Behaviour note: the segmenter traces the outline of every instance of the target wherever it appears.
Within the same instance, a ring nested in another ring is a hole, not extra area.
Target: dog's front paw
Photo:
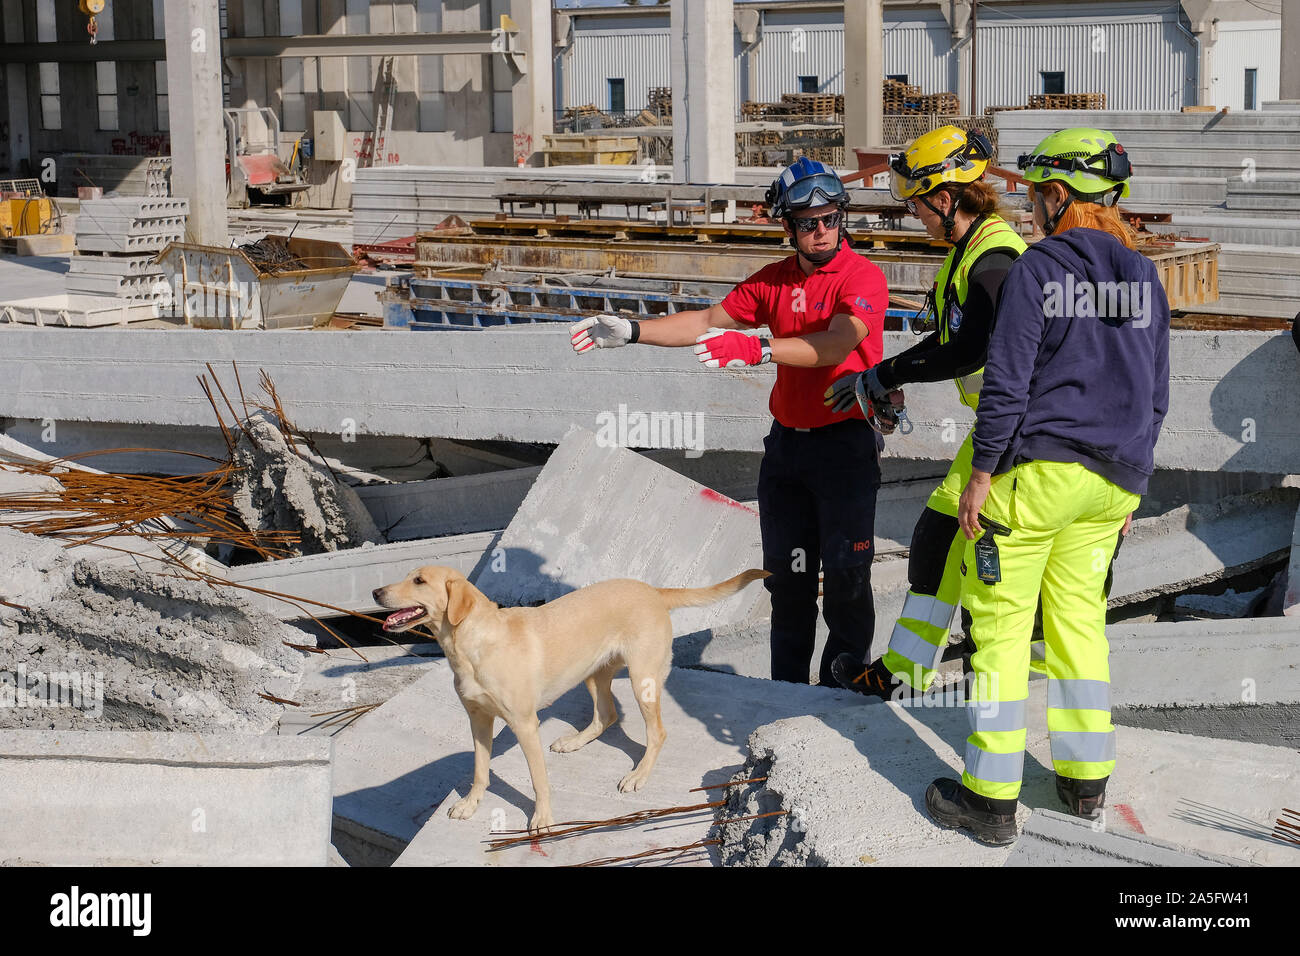
[[[478,796],[470,795],[460,800],[449,809],[448,814],[452,819],[468,819],[472,817],[476,811],[480,801]]]
[[[530,833],[536,836],[548,833],[554,826],[554,820],[549,810],[535,812],[530,819],[529,826]]]
[[[619,792],[632,792],[640,789],[644,785],[649,773],[635,770],[622,777],[618,785]]]

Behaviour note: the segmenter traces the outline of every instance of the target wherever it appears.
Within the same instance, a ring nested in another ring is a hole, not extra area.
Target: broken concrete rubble
[[[234,478],[233,501],[244,523],[251,531],[291,531],[301,534],[298,554],[330,552],[384,541],[368,511],[353,490],[335,479],[325,464],[305,450],[295,452],[270,414],[259,411],[245,419],[233,454],[237,472]]]
[[[733,817],[784,810],[787,814],[720,826],[723,865],[1003,865],[1012,849],[985,846],[959,831],[940,829],[924,809],[924,790],[935,777],[959,777],[969,724],[964,706],[904,707],[897,703],[876,703],[817,717],[795,717],[759,728],[749,739],[750,757],[734,779],[767,778],[732,790],[724,814]],[[1117,732],[1118,763],[1108,786],[1105,831],[1142,834],[1198,852],[1261,865],[1300,865],[1300,848],[1269,838],[1271,823],[1300,787],[1300,755],[1291,748],[1218,740],[1119,726]],[[1046,682],[1035,681],[1030,688],[1028,742],[1017,822],[1023,827],[1032,809],[1060,810],[1045,725]],[[1239,820],[1239,826],[1214,825],[1215,816]]]
[[[315,644],[311,636],[248,606],[238,594],[194,581],[74,560],[56,543],[0,527],[0,587],[9,606],[0,605],[0,687],[0,726],[12,728],[225,731],[262,734],[275,725],[283,708],[258,694],[292,700],[301,680],[302,654],[283,643]]]

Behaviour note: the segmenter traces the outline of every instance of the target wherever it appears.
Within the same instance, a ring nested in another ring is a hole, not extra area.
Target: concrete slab
[[[1294,748],[1300,745],[1300,624],[1291,618],[1279,617],[1174,623],[1123,624],[1109,626],[1112,720],[1129,726]]]
[[[6,795],[0,828],[0,860],[6,865],[99,866],[103,865],[242,866],[324,866],[328,860],[331,799],[331,744],[329,740],[214,734],[35,731],[0,731],[0,788]]]
[[[498,543],[484,558],[471,580],[490,598],[504,605],[548,601],[577,588],[610,578],[635,578],[660,587],[706,587],[763,564],[757,512],[626,449],[607,444],[598,434],[575,427],[556,448]],[[684,608],[674,612],[674,631],[678,636],[729,622],[758,618],[771,612],[766,590],[753,583],[735,595],[708,607]]]
[[[495,546],[498,534],[493,531],[350,549],[346,551],[312,555],[234,567],[229,570],[230,581],[330,604],[351,611],[378,611],[371,597],[373,588],[399,580],[416,567],[427,564],[439,564],[455,567],[468,575],[486,551]],[[330,616],[331,611],[309,604],[298,607],[268,596],[245,590],[245,595],[250,603],[286,621],[306,618],[309,612],[317,616]]]
[[[986,846],[959,831],[941,829],[931,821],[923,805],[926,786],[938,776],[959,776],[969,723],[963,706],[908,707],[882,701],[817,717],[797,717],[759,728],[750,738],[750,754],[740,778],[767,777],[765,782],[736,788],[726,808],[729,818],[784,809],[790,814],[723,827],[722,862],[735,865],[914,865],[997,866],[1006,863],[1013,850]],[[1106,831],[1143,834],[1187,849],[1262,865],[1300,865],[1300,849],[1270,838],[1272,823],[1300,786],[1300,756],[1294,749],[1216,740],[1121,726],[1117,728],[1118,763],[1108,789]],[[1046,682],[1030,684],[1028,745],[1017,821],[1023,826],[1033,808],[1059,810],[1045,724]]]
[[[55,234],[51,235],[34,235],[17,237],[15,244],[16,254],[21,257],[54,256],[66,255],[72,252],[75,246],[75,236],[68,234]]]
[[[524,499],[541,469],[533,466],[483,474],[367,486],[355,489],[379,528],[390,541],[404,541],[439,536],[498,530],[506,527]]]
[[[1208,584],[1226,577],[1263,566],[1290,547],[1292,522],[1300,492],[1295,488],[1277,488],[1269,491],[1223,498],[1216,503],[1183,505],[1159,516],[1136,520],[1116,559],[1111,605],[1131,603]]]
[[[212,410],[194,382],[207,362],[263,368],[275,381],[291,419],[304,431],[338,435],[350,422],[356,434],[556,442],[575,424],[594,430],[625,406],[627,416],[657,411],[699,417],[702,449],[758,451],[771,424],[766,401],[775,375],[770,366],[741,370],[703,370],[688,349],[625,348],[595,356],[573,354],[564,328],[489,330],[416,338],[425,334],[345,330],[321,336],[270,330],[250,338],[238,332],[209,330],[198,336],[157,329],[85,329],[50,346],[52,330],[15,328],[0,330],[7,337],[0,358],[0,417],[211,426]],[[1300,473],[1300,420],[1289,413],[1292,383],[1300,369],[1295,348],[1286,337],[1268,332],[1174,332],[1171,336],[1172,399],[1155,457],[1158,467],[1208,471],[1250,471],[1277,474]],[[928,460],[951,459],[972,419],[949,382],[909,387],[908,404],[914,430],[887,441],[887,455]],[[319,375],[321,368],[348,368],[355,383],[384,380],[383,395],[340,385],[337,377]],[[910,333],[886,333],[885,353],[894,355],[915,341]],[[673,447],[672,434],[665,440],[646,439],[649,447]],[[466,405],[464,395],[495,396]]]
[[[468,719],[454,691],[449,665],[437,661],[426,676],[362,719],[336,740],[334,844],[351,863],[389,864],[411,844],[405,864],[533,862],[530,847],[488,857],[481,842],[491,831],[525,826],[533,807],[533,793],[524,760],[512,733],[498,722],[488,795],[471,821],[447,820],[443,805],[456,788],[467,788],[473,772]],[[647,786],[634,794],[619,794],[616,783],[643,754],[644,728],[626,676],[612,684],[624,721],[575,754],[546,754],[556,820],[602,819],[644,808],[680,806],[704,801],[690,788],[723,782],[743,763],[745,738],[756,726],[781,717],[858,706],[850,693],[688,670],[674,670],[666,683],[662,712],[668,740]],[[548,863],[579,862],[605,855],[617,844],[622,854],[647,848],[638,840],[653,839],[655,846],[683,845],[702,839],[712,817],[692,817],[684,824],[643,836],[584,836],[546,848]],[[540,713],[543,744],[588,724],[591,699],[581,684]]]
[[[1187,850],[1177,845],[1138,836],[1094,829],[1091,822],[1052,810],[1035,809],[1025,822],[1021,835],[1005,864],[1010,867],[1113,866],[1140,866],[1213,867],[1244,865],[1239,861],[1220,856]]]

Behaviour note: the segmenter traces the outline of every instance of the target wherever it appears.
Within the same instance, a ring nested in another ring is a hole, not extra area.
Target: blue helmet
[[[848,196],[843,184],[836,173],[821,163],[807,158],[801,158],[785,169],[766,191],[765,200],[770,207],[773,218],[783,219],[796,211],[833,203],[841,208],[848,204]]]

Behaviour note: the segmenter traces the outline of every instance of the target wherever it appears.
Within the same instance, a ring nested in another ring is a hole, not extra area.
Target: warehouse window
[[[625,112],[625,80],[621,78],[607,78],[608,92],[609,112],[619,114]]]
[[[1049,72],[1043,71],[1041,74],[1044,94],[1065,94],[1065,72]]]
[[[42,127],[47,130],[61,130],[61,109],[59,63],[54,63],[39,63],[40,100]],[[54,0],[44,0],[36,5],[37,42],[54,42],[57,38],[56,33]]]
[[[169,130],[167,70],[165,59],[155,62],[155,73],[156,87],[155,104],[157,128],[160,132]]]
[[[797,80],[800,93],[817,93],[819,89],[818,77],[814,75],[812,76],[803,75],[797,77]]]
[[[1249,68],[1245,70],[1244,89],[1244,109],[1249,110],[1254,110],[1258,109],[1257,97],[1257,68]]]

